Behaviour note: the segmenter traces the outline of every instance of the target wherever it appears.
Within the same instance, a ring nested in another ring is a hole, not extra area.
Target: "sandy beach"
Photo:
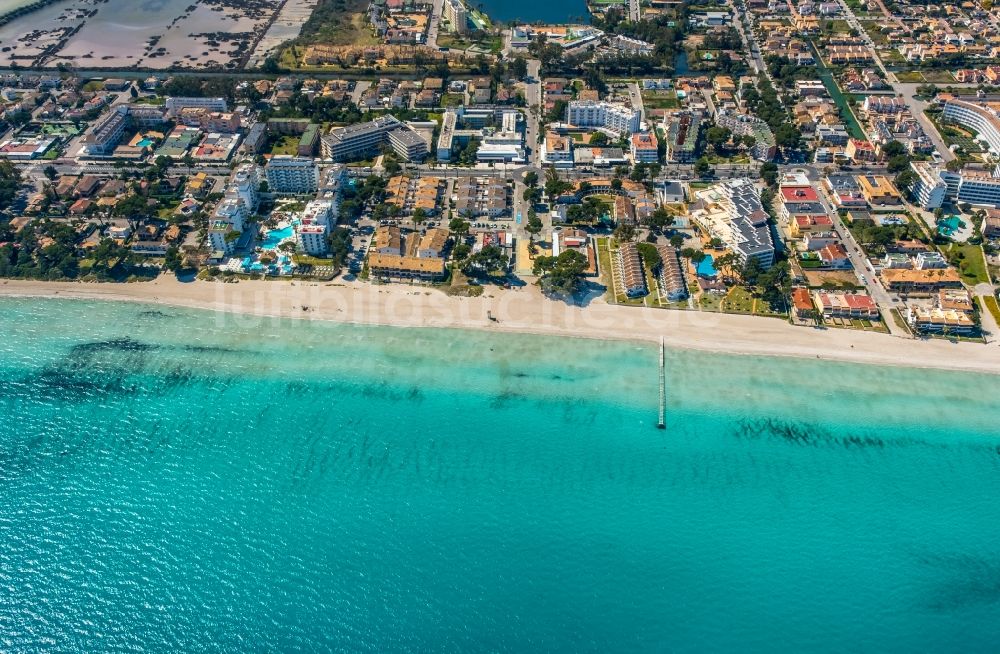
[[[940,340],[913,340],[883,334],[834,329],[813,329],[794,326],[777,319],[693,311],[674,311],[609,305],[600,297],[581,307],[547,299],[532,285],[518,290],[489,289],[479,298],[455,298],[431,288],[401,285],[375,285],[358,282],[335,282],[242,281],[238,283],[184,282],[165,276],[149,283],[113,284],[0,280],[0,297],[50,297],[141,302],[214,311],[241,316],[241,324],[256,316],[410,327],[432,327],[489,330],[557,336],[658,342],[662,336],[668,346],[736,354],[817,358],[850,362],[1000,373],[1000,350],[996,346]]]

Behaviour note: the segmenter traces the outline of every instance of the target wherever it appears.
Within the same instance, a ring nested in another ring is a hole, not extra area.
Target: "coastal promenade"
[[[270,281],[242,281],[238,283],[184,282],[165,277],[152,282],[129,284],[97,284],[8,280],[0,282],[0,297],[44,297],[143,302],[243,315],[248,323],[261,316],[407,327],[431,327],[488,330],[610,340],[627,340],[656,343],[662,338],[669,347],[748,355],[785,356],[875,364],[1000,373],[1000,350],[995,344],[955,343],[945,340],[911,340],[883,334],[832,329],[825,330],[797,327],[778,319],[704,312],[611,306],[598,296],[575,305],[547,299],[533,285],[514,291],[488,289],[482,298],[455,298],[430,287],[342,282],[325,283]]]

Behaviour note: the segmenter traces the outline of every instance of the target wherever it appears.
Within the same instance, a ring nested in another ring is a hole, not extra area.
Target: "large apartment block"
[[[623,135],[639,131],[641,123],[641,114],[638,109],[622,105],[599,101],[575,100],[568,103],[566,111],[566,122],[577,127],[594,128],[606,128]]]
[[[986,105],[958,99],[951,99],[944,104],[942,117],[946,121],[954,122],[971,129],[976,133],[978,139],[988,143],[990,150],[995,154],[1000,154],[1000,117],[993,109]]]
[[[754,144],[750,152],[751,156],[760,161],[771,161],[777,153],[776,142],[772,132],[767,123],[753,116],[735,113],[721,112],[716,117],[717,125],[730,129],[735,136],[750,136],[754,138]]]
[[[654,133],[636,133],[631,135],[631,154],[634,163],[655,163],[659,162],[658,141]]]
[[[228,104],[226,99],[222,97],[168,97],[165,102],[165,109],[172,115],[178,114],[182,109],[193,108],[217,112],[228,112]]]
[[[356,160],[378,155],[383,145],[388,145],[400,156],[410,161],[421,161],[426,157],[428,150],[426,142],[412,129],[391,115],[386,115],[369,122],[335,128],[322,139],[322,152],[324,158],[342,162]]]
[[[913,161],[910,165],[915,175],[915,180],[912,187],[912,193],[920,207],[926,210],[931,210],[941,207],[946,199],[947,191],[947,185],[941,177],[939,170],[928,163]]]
[[[676,113],[669,120],[666,130],[666,159],[668,163],[693,163],[696,157],[696,149],[701,121],[701,114],[696,112],[689,112],[685,111]]]
[[[318,166],[313,159],[287,156],[275,156],[270,159],[265,167],[265,173],[269,190],[274,193],[283,194],[301,195],[314,193],[318,190],[320,175]]]
[[[163,123],[165,119],[163,110],[156,107],[133,107],[126,105],[121,105],[103,117],[94,124],[84,138],[83,142],[89,155],[106,156],[112,154],[118,145],[126,131],[131,128],[141,128],[157,126]]]
[[[445,0],[443,7],[443,16],[449,23],[453,31],[459,34],[464,34],[468,33],[468,16],[466,8],[462,0]]]
[[[239,167],[234,174],[226,195],[240,198],[251,214],[256,211],[260,202],[259,191],[261,180],[260,170],[258,166],[248,163]]]
[[[301,214],[299,222],[295,227],[296,243],[300,251],[313,256],[326,254],[329,249],[327,237],[331,224],[335,218],[335,203],[331,200],[315,200],[308,203]]]
[[[744,262],[754,257],[763,268],[769,268],[774,262],[775,248],[768,215],[762,205],[759,191],[754,183],[747,179],[738,179],[725,182],[716,187],[720,193],[720,203],[727,211],[728,233],[721,236],[727,244]]]
[[[995,168],[992,172],[987,170],[968,168],[953,172],[924,162],[911,162],[911,168],[915,174],[912,193],[920,207],[926,210],[933,210],[939,208],[948,200],[980,206],[1000,207],[1000,176]]]

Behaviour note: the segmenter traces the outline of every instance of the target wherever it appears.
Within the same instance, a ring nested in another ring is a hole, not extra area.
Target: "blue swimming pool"
[[[290,225],[284,228],[276,230],[271,230],[266,233],[266,237],[260,244],[261,247],[265,249],[274,249],[284,240],[290,238],[294,235],[294,228]]]
[[[938,223],[938,231],[940,235],[949,237],[961,228],[961,221],[960,217],[956,215],[952,215],[942,220]]]
[[[698,276],[709,278],[713,278],[717,275],[717,271],[714,266],[714,260],[712,255],[706,255],[706,257],[696,265],[696,272]]]

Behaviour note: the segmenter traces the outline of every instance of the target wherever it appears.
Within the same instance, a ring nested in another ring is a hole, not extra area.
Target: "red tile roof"
[[[789,202],[816,202],[820,200],[815,190],[810,186],[783,186],[780,188],[784,201]]]
[[[838,260],[843,260],[847,259],[848,255],[847,251],[839,243],[832,243],[819,250],[819,256],[824,262]]]
[[[796,287],[792,293],[792,297],[794,308],[799,311],[807,311],[813,309],[813,303],[808,289],[803,287]]]

